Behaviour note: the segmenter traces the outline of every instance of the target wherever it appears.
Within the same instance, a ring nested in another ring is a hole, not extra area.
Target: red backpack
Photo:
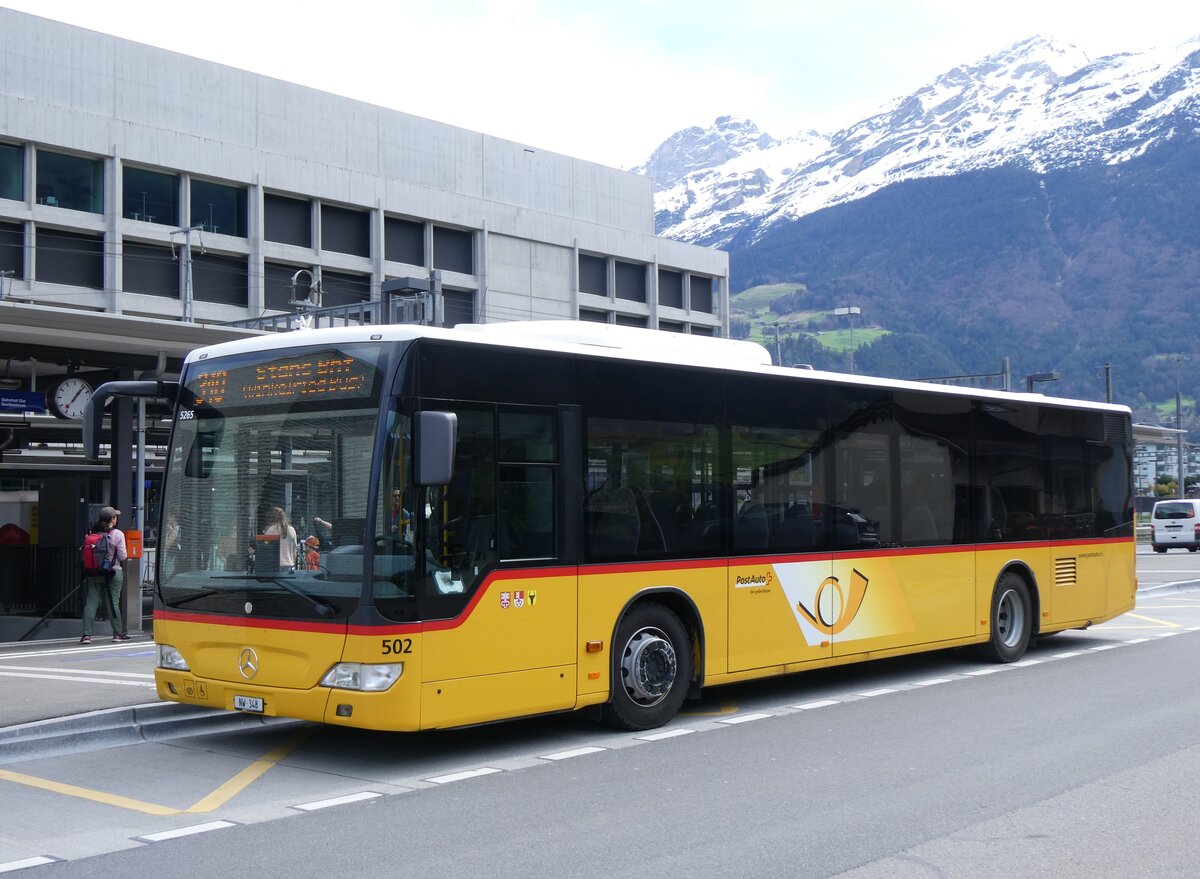
[[[110,559],[111,542],[106,532],[94,532],[87,535],[81,549],[84,572],[88,574],[106,573],[111,571],[115,555]]]

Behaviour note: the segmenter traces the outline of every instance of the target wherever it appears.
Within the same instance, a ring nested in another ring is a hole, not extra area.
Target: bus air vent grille
[[[1056,586],[1067,586],[1076,584],[1077,580],[1077,560],[1074,556],[1067,558],[1060,558],[1055,560],[1055,580]]]
[[[1104,420],[1105,441],[1109,442],[1130,444],[1131,438],[1128,423],[1123,416],[1113,413],[1105,413]]]

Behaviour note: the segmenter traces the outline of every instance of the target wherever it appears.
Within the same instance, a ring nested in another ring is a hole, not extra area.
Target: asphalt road
[[[948,651],[714,690],[664,729],[643,735],[613,732],[574,715],[429,735],[372,734],[294,723],[43,759],[0,768],[0,866],[58,858],[29,875],[109,876],[261,873],[453,876],[575,876],[676,874],[690,876],[1193,876],[1200,846],[1194,827],[1200,789],[1200,696],[1194,670],[1200,658],[1200,593],[1177,584],[1200,579],[1200,556],[1172,553],[1138,557],[1142,592],[1135,612],[1090,630],[1045,638],[1023,662],[1001,667],[978,662],[969,651]]]

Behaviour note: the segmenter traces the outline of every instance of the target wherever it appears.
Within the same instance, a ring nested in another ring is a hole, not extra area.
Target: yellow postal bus
[[[1130,412],[1124,407],[772,367],[763,348],[747,343],[567,321],[442,328],[399,326],[302,331],[223,344],[191,353],[178,383],[115,383],[99,390],[87,425],[92,446],[104,400],[114,394],[170,397],[176,410],[161,509],[180,523],[179,548],[159,554],[154,616],[158,694],[168,700],[373,729],[424,730],[591,707],[624,729],[662,725],[700,688],[875,658],[972,644],[997,662],[1017,661],[1036,636],[1107,620],[1134,607]]]

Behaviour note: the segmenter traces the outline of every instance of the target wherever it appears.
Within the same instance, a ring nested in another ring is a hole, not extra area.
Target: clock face
[[[92,395],[92,388],[84,379],[77,377],[67,377],[58,383],[54,390],[51,401],[53,410],[61,417],[75,419],[81,419],[84,415],[86,407]]]

